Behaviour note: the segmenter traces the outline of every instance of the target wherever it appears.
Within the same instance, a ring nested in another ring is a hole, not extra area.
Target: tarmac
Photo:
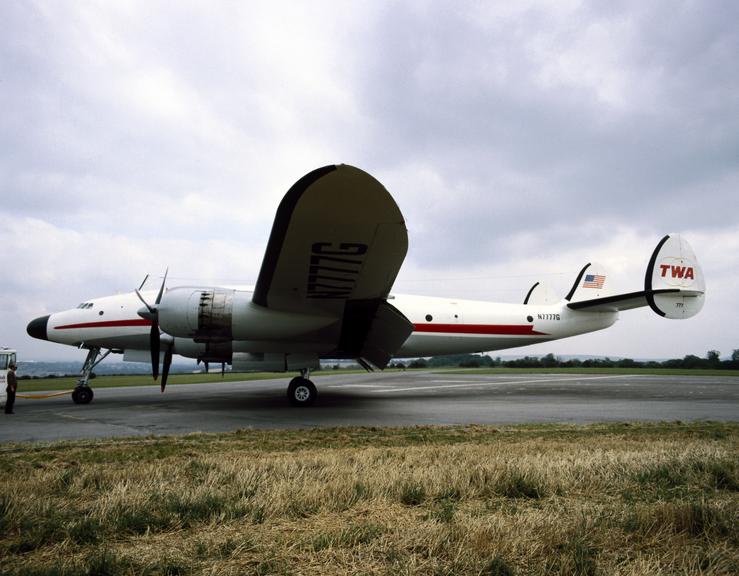
[[[163,395],[157,386],[97,389],[90,405],[75,405],[69,395],[42,399],[17,399],[14,415],[0,414],[0,443],[8,443],[234,431],[240,429],[370,426],[388,427],[439,424],[489,424],[562,423],[577,424],[620,421],[739,421],[739,377],[629,375],[625,376],[542,374],[499,375],[439,373],[425,371],[318,375],[313,379],[319,391],[317,402],[309,408],[296,408],[287,403],[286,390],[290,377],[282,379],[169,386]]]

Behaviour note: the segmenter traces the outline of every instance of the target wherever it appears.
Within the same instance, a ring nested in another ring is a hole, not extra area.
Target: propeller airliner
[[[121,353],[126,361],[151,361],[154,380],[161,374],[161,391],[165,389],[174,353],[206,363],[230,364],[234,371],[298,372],[286,391],[292,405],[311,406],[318,394],[309,376],[322,359],[353,359],[369,370],[386,368],[391,359],[500,350],[555,340],[604,329],[616,323],[620,311],[646,306],[665,318],[682,319],[697,315],[704,303],[705,285],[701,268],[688,242],[677,234],[664,236],[653,251],[647,266],[643,287],[631,293],[611,294],[609,275],[603,266],[591,262],[582,268],[563,300],[539,283],[534,284],[520,305],[446,298],[395,294],[390,292],[407,252],[408,238],[404,218],[389,192],[372,175],[349,165],[329,165],[306,174],[289,189],[278,208],[255,287],[246,289],[215,286],[166,286],[166,274],[159,290],[143,290],[87,300],[76,308],[39,317],[28,323],[27,332],[32,337],[89,350],[79,384],[72,394],[74,402],[87,405],[94,397],[89,382],[92,369],[111,353]]]

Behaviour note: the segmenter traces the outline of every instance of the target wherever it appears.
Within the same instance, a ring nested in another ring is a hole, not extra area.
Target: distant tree
[[[425,359],[421,358],[413,360],[409,363],[408,367],[411,368],[426,368],[428,365]]]
[[[694,355],[686,355],[681,363],[683,368],[691,369],[703,367],[705,365],[706,361]]]
[[[707,359],[707,363],[711,368],[716,368],[720,367],[720,352],[716,350],[709,350],[706,357]]]
[[[734,362],[739,362],[739,349],[734,349],[732,352],[731,356],[731,360]]]

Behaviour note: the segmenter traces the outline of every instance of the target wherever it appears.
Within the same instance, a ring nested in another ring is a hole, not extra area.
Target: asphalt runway
[[[739,421],[739,377],[566,375],[562,374],[474,375],[409,371],[402,373],[336,374],[314,377],[320,396],[309,409],[289,406],[286,395],[288,379],[169,386],[163,395],[157,386],[98,389],[92,403],[83,407],[73,404],[69,396],[39,400],[17,399],[15,415],[0,414],[0,443],[231,431],[252,428],[292,428],[348,426],[396,426],[444,424],[582,423],[613,421],[692,421],[696,420]]]

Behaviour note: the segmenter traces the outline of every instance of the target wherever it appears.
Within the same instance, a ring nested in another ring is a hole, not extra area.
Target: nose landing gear
[[[101,349],[97,347],[92,347],[89,351],[82,369],[81,376],[77,386],[72,393],[72,398],[75,404],[88,404],[92,401],[94,394],[88,383],[93,369],[112,352],[106,349],[106,353],[101,354]]]

